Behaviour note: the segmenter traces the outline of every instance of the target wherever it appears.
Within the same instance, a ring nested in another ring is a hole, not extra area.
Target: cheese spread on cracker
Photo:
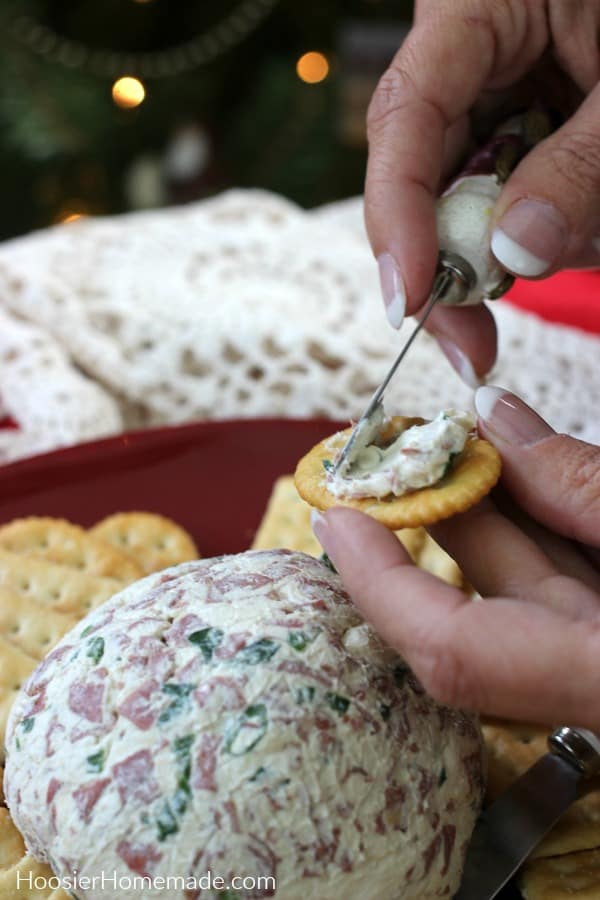
[[[437,484],[448,472],[454,459],[464,448],[469,435],[475,427],[475,419],[470,413],[453,409],[443,410],[433,421],[420,425],[414,425],[401,432],[392,442],[386,445],[378,443],[378,436],[385,421],[382,413],[363,435],[358,435],[357,446],[348,463],[339,471],[330,470],[326,480],[328,489],[335,497],[370,497],[381,498],[389,495],[400,496],[415,490]]]

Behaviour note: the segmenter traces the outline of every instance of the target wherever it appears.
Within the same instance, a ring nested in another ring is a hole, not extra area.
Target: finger
[[[600,727],[597,698],[600,687],[600,669],[597,663],[600,646],[598,621],[570,621],[543,607],[504,599],[477,602],[469,601],[461,592],[410,564],[396,539],[380,524],[356,511],[338,508],[319,517],[315,527],[318,538],[331,556],[357,606],[385,640],[401,653],[429,692],[436,700],[453,706],[476,709],[492,715],[548,723],[564,720],[595,729]]]
[[[600,228],[600,83],[562,128],[533,149],[522,161],[510,177],[497,203],[494,216],[497,223],[492,233],[491,246],[493,253],[504,268],[522,277],[538,277],[572,264],[588,247]]]
[[[533,518],[558,533],[594,547],[600,546],[600,448],[555,432],[543,419],[516,396],[499,387],[483,386],[475,393],[475,404],[479,418],[480,433],[496,446],[502,457],[502,480],[514,498]]]
[[[467,113],[489,75],[494,63],[494,33],[491,23],[483,22],[476,28],[459,7],[447,28],[430,16],[425,17],[413,28],[376,89],[368,111],[369,156],[365,189],[365,216],[367,229],[374,253],[383,268],[381,276],[383,294],[392,324],[397,324],[402,304],[410,314],[422,305],[431,286],[437,259],[437,248],[434,201],[442,170],[442,157],[448,128]]]
[[[501,514],[489,499],[465,513],[442,522],[428,529],[436,541],[456,560],[467,579],[482,596],[497,595],[544,604],[569,617],[593,615],[600,611],[600,577],[573,547],[569,553],[566,542],[556,537],[546,544],[566,566],[561,570],[541,546],[512,521]],[[572,591],[572,582],[566,583],[564,576],[580,577],[583,573],[586,577],[585,583],[591,590]],[[545,530],[538,526],[538,533]]]
[[[561,536],[539,524],[519,507],[505,490],[500,486],[493,491],[494,504],[502,515],[508,518],[533,540],[536,545],[542,550],[560,572],[583,583],[600,596],[600,558],[594,558],[594,552],[591,548]]]
[[[491,370],[495,362],[497,346],[497,332],[494,318],[490,310],[483,304],[476,306],[452,309],[439,306],[433,310],[427,321],[425,327],[436,339],[441,349],[454,369],[466,384],[474,389],[481,385],[483,377]]]

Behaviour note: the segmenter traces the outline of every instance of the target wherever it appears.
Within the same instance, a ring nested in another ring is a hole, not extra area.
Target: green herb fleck
[[[230,889],[224,889],[226,890],[219,891],[213,895],[218,900],[241,900],[240,895],[236,892]]]
[[[322,563],[334,573],[338,575],[337,570],[334,565],[327,553],[324,552],[319,558]]]
[[[248,780],[251,782],[255,782],[262,778],[262,776],[266,774],[266,770],[265,767],[261,766],[256,771]]]
[[[81,632],[80,637],[83,638],[90,634],[93,630],[94,626],[93,625],[89,625]]]
[[[388,721],[390,717],[391,710],[391,706],[382,702],[379,707],[381,717],[384,721]]]
[[[178,820],[185,812],[191,795],[190,785],[191,765],[191,747],[194,741],[194,735],[190,734],[175,739],[172,746],[174,751],[178,770],[177,779],[177,789],[170,801],[165,801],[163,808],[157,819],[158,839],[163,842],[170,834],[178,832],[180,826]]]
[[[266,705],[262,703],[248,706],[242,714],[230,722],[225,732],[224,751],[234,756],[241,756],[254,749],[266,733],[268,725],[268,717]]]
[[[324,468],[326,472],[330,472],[333,468],[333,464],[331,460],[329,459],[323,459],[322,462],[323,468]]]
[[[303,652],[309,644],[311,644],[318,636],[320,632],[320,628],[316,628],[309,632],[305,631],[293,631],[288,634],[288,641],[292,648],[298,652]]]
[[[91,658],[96,665],[104,654],[105,645],[104,638],[97,636],[88,640],[88,647],[86,655]]]
[[[15,744],[17,751],[20,751],[21,749],[21,744],[18,737],[15,737]]]
[[[169,721],[175,716],[182,712],[187,706],[189,702],[189,696],[191,692],[196,686],[193,684],[166,682],[162,687],[163,692],[170,696],[175,697],[172,701],[161,714],[158,719],[159,723],[164,723]]]
[[[296,689],[295,694],[295,702],[298,704],[303,704],[307,702],[311,702],[314,698],[315,692],[315,688],[312,686],[306,685]]]
[[[438,782],[438,786],[441,786],[440,787],[444,784],[447,779],[447,775],[445,767],[442,767],[439,777]]]
[[[158,840],[162,842],[170,835],[179,831],[179,825],[168,801],[165,801],[162,811],[159,814],[157,820]]]
[[[279,644],[271,639],[263,638],[249,645],[238,652],[235,657],[235,662],[247,665],[256,665],[260,663],[271,659],[279,648]]]
[[[343,715],[347,711],[350,704],[350,700],[344,696],[331,692],[325,692],[325,700],[332,710]]]
[[[94,772],[98,773],[103,771],[106,755],[105,749],[100,749],[99,751],[91,755],[86,758],[87,768],[87,772]]]
[[[442,478],[444,478],[449,474],[452,469],[454,464],[454,460],[461,454],[457,452],[452,452],[449,454],[449,458],[442,475]]]
[[[191,633],[188,637],[188,641],[199,647],[205,660],[211,661],[214,651],[221,643],[225,632],[218,628],[208,627]]]
[[[22,720],[21,725],[23,731],[27,733],[31,731],[34,725],[35,717],[31,716]]]
[[[403,665],[399,665],[394,668],[393,673],[394,681],[397,687],[402,687],[405,682],[408,675],[409,671],[407,667]]]

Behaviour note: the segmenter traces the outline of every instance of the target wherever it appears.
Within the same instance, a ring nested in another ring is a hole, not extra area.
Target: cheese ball
[[[337,576],[323,562],[300,553],[276,549],[185,563],[145,578],[125,588],[74,628],[36,669],[13,705],[7,730],[5,788],[9,809],[33,856],[50,864],[59,879],[80,878],[72,890],[80,898],[211,897],[244,898],[275,896],[281,900],[336,900],[340,897],[415,900],[453,896],[459,885],[465,852],[482,800],[482,740],[475,718],[432,701],[396,653],[384,645],[356,611]],[[207,873],[224,880],[207,889]],[[112,892],[101,879],[116,879]]]

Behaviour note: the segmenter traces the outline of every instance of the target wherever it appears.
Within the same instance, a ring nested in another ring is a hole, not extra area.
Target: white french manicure
[[[406,308],[406,294],[404,282],[398,265],[391,254],[386,252],[380,255],[377,260],[382,294],[386,310],[386,315],[390,324],[396,329],[400,328],[404,320]]]
[[[471,362],[467,355],[452,341],[447,337],[435,335],[436,339],[440,347],[450,363],[465,384],[466,384],[474,390],[481,386],[483,382],[481,378],[477,375]]]
[[[512,273],[526,277],[532,277],[540,275],[550,267],[551,263],[535,255],[512,239],[500,228],[495,228],[492,234],[491,249],[493,254],[501,265]]]

